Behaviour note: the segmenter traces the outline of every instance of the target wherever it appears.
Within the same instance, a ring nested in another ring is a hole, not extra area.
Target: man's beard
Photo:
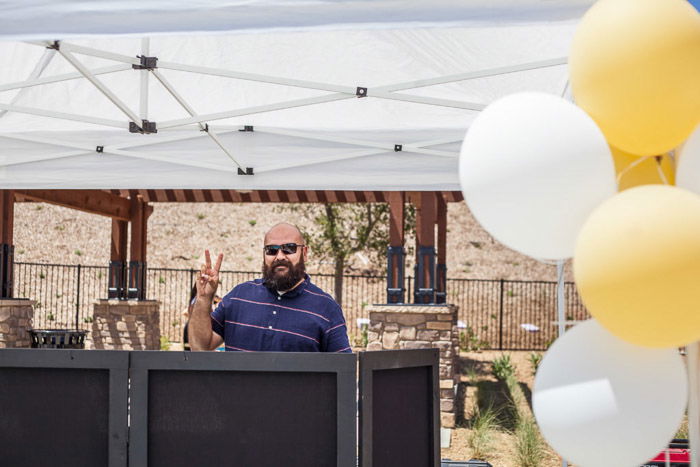
[[[302,256],[296,266],[286,259],[279,260],[275,260],[269,267],[263,262],[262,270],[264,283],[267,288],[274,291],[287,291],[293,288],[299,281],[305,277],[305,265]],[[286,266],[288,270],[284,273],[279,273],[275,272],[275,268],[281,265]]]

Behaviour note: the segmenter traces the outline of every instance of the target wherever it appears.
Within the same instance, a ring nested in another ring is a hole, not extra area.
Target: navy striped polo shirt
[[[282,295],[268,289],[260,279],[239,284],[225,296],[211,315],[212,330],[224,338],[225,350],[230,351],[274,351],[297,352],[351,352],[345,321],[341,308],[333,298],[312,283],[307,274],[305,280],[298,286]]]

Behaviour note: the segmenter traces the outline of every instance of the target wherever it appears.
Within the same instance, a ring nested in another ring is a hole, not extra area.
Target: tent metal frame
[[[115,128],[127,129],[131,123],[141,130],[144,121],[148,121],[149,100],[148,87],[151,74],[190,116],[158,122],[157,131],[191,131],[191,134],[155,139],[149,142],[139,139],[132,143],[113,146],[101,146],[97,152],[235,173],[245,169],[232,150],[220,137],[230,132],[241,130],[240,126],[209,124],[214,121],[350,99],[373,98],[460,109],[479,112],[486,104],[414,95],[398,92],[480,78],[564,65],[568,62],[566,57],[492,68],[368,88],[295,79],[158,60],[156,68],[140,69],[139,112],[128,106],[97,77],[141,66],[140,58],[107,51],[63,41],[34,41],[28,43],[48,48],[25,81],[0,85],[0,91],[20,90],[10,103],[0,103],[0,119],[8,111],[93,124]],[[325,92],[329,94],[199,115],[194,108],[170,82],[161,70],[179,71]],[[86,79],[117,108],[127,117],[125,121],[15,105],[25,88],[75,79]],[[392,144],[369,141],[356,138],[324,136],[310,132],[255,126],[256,132],[288,136],[355,146],[359,149],[326,157],[292,161],[282,165],[255,167],[255,174],[277,170],[376,155],[398,150],[438,157],[456,158],[459,153],[432,148],[439,145],[460,142],[453,138],[407,143]],[[142,146],[180,141],[206,136],[210,138],[235,166],[208,163],[200,160],[183,161],[138,151]],[[93,154],[97,149],[83,144],[59,142],[28,135],[2,134],[3,137],[70,148],[71,150],[13,161],[2,161],[1,167]],[[77,72],[41,77],[43,72],[57,53],[75,68]],[[114,61],[119,64],[89,69],[75,55],[89,56]],[[151,40],[142,37],[141,50],[144,57],[149,55]]]

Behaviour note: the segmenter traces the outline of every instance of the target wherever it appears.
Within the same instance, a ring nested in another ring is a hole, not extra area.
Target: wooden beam
[[[447,203],[444,198],[438,192],[437,199],[437,216],[436,220],[437,228],[437,264],[446,264],[446,248],[447,226]]]
[[[426,247],[435,246],[435,227],[437,216],[437,197],[435,192],[420,192],[420,203],[417,207],[416,234],[418,245]]]
[[[147,223],[146,204],[139,195],[136,198],[131,200],[131,231],[130,254],[130,261],[146,262],[147,251],[146,250],[146,239],[147,235],[146,228]]]
[[[131,206],[128,200],[120,196],[101,190],[15,190],[16,196],[20,201],[27,201],[27,200],[44,202],[74,209],[94,214],[106,216],[114,219],[126,221],[130,221],[130,210]]]
[[[13,234],[14,212],[14,194],[12,190],[0,190],[0,299],[11,299],[14,295],[14,257]]]
[[[13,234],[14,212],[14,194],[13,190],[0,190],[0,243],[11,245],[13,244]]]
[[[389,202],[389,195],[396,192],[368,191],[316,190],[204,190],[165,189],[151,190],[144,189],[134,190],[116,190],[105,190],[121,197],[133,197],[139,195],[148,203],[161,202],[193,202],[280,203],[294,202],[315,203],[345,203],[350,202],[357,203],[370,202],[375,203]],[[446,202],[458,202],[463,200],[462,193],[458,191],[441,192]]]
[[[111,261],[120,261],[125,263],[127,260],[127,249],[128,243],[127,238],[128,226],[128,222],[114,219],[112,220],[111,241],[111,246],[110,257]]]
[[[405,224],[405,217],[404,213],[406,196],[404,192],[389,192],[387,194],[390,211],[390,246],[403,246],[404,242]]]

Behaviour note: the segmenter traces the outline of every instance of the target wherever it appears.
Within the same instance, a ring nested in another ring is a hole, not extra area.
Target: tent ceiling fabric
[[[0,0],[0,36],[23,39],[44,39],[73,38],[80,35],[144,34],[195,32],[257,32],[275,30],[307,30],[311,28],[325,29],[446,27],[467,26],[478,24],[522,23],[578,19],[594,0],[433,0],[429,1],[399,0],[196,0],[185,1],[161,0],[124,0],[111,2],[90,0]]]
[[[420,10],[416,2],[376,1],[378,11],[362,2],[188,2],[211,15],[214,3],[227,12],[240,11],[250,3],[250,21],[229,34],[169,36],[46,37],[18,22],[12,28],[0,27],[1,34],[14,36],[0,43],[0,188],[91,188],[114,189],[147,188],[326,190],[458,190],[457,159],[462,138],[471,121],[485,105],[506,94],[529,89],[563,95],[567,85],[566,58],[575,25],[589,2],[514,2],[495,0],[488,9],[483,2],[440,2],[430,21],[447,21],[446,9],[453,8],[453,19],[470,17],[468,26],[434,28],[411,24]],[[158,1],[106,3],[108,33],[142,32],[138,22],[125,21],[120,29],[114,26],[127,7],[164,10],[162,19],[152,15],[151,32],[172,28],[184,33],[199,28],[196,18],[186,27],[168,17],[188,11],[163,5]],[[0,18],[6,10],[16,16],[42,6],[80,15],[99,2],[18,2],[13,10],[0,0]],[[329,17],[311,16],[306,23],[296,17],[260,20],[262,11],[275,5],[286,8],[296,4],[300,11],[316,11],[308,4],[317,4]],[[403,18],[386,17],[401,27],[379,26],[380,12],[392,5],[410,5]],[[363,4],[366,15],[363,27],[337,28],[340,18],[357,24],[353,15],[343,16],[341,11],[360,11]],[[88,29],[76,30],[59,15],[55,25],[68,35],[93,33]],[[139,55],[157,57],[157,68],[138,71]],[[142,120],[156,123],[157,134],[130,133],[129,129],[144,127]],[[505,21],[493,14],[508,9]],[[254,34],[236,34],[245,29],[258,29]],[[250,166],[255,175],[238,175]],[[15,40],[32,36],[31,43]]]

